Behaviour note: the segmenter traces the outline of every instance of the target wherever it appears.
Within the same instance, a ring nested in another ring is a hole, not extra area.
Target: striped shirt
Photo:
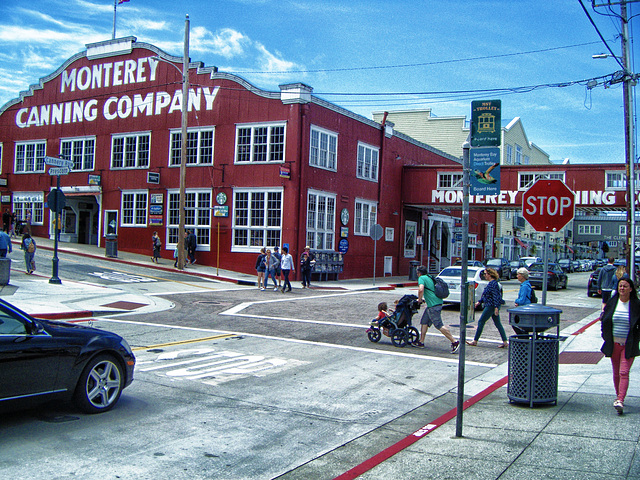
[[[623,302],[619,299],[616,306],[612,319],[613,323],[613,338],[622,338],[626,339],[629,333],[629,302]]]

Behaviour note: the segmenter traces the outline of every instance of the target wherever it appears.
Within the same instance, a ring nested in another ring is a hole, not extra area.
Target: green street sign
[[[496,147],[501,145],[501,100],[484,100],[482,101],[472,101],[471,130],[471,147],[480,147],[489,146]]]

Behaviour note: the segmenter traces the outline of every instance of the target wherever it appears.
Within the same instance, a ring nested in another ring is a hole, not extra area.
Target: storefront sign
[[[218,205],[213,207],[214,215],[214,217],[228,217],[229,215],[229,206],[224,205],[222,206]]]

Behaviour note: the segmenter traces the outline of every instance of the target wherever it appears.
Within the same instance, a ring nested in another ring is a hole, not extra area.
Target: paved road
[[[436,331],[428,338],[427,349],[393,347],[387,340],[374,344],[367,340],[365,329],[379,301],[390,302],[413,290],[342,292],[298,290],[288,294],[192,278],[145,268],[78,261],[64,273],[91,278],[96,284],[155,299],[156,309],[132,307],[128,314],[93,318],[93,325],[121,333],[137,351],[136,379],[113,411],[97,416],[82,415],[67,406],[52,406],[5,417],[0,427],[0,476],[7,478],[29,477],[35,479],[69,478],[202,479],[270,479],[284,475],[296,479],[296,468],[351,445],[365,458],[421,427],[454,406],[459,357],[448,353],[448,342]],[[486,329],[481,346],[467,349],[466,379],[474,379],[506,360],[507,352],[496,348],[498,336],[492,325]],[[564,324],[598,310],[599,299],[587,299],[582,280],[572,276],[580,287],[549,294],[549,303],[562,307]],[[451,325],[459,324],[459,310],[447,306],[444,320]],[[505,295],[509,305],[517,289],[516,282],[505,282]],[[336,475],[347,469],[338,463],[319,470]],[[357,442],[367,434],[367,444]]]

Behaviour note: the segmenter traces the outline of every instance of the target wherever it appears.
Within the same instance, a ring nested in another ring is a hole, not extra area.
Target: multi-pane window
[[[463,185],[463,173],[457,173],[451,172],[449,173],[438,173],[438,189],[462,189]]]
[[[188,130],[187,136],[186,165],[213,165],[213,148],[214,132],[213,128],[194,130],[195,131]],[[181,161],[182,131],[171,131],[170,158],[170,166],[176,166],[180,165]]]
[[[513,146],[509,144],[507,144],[506,147],[506,157],[505,162],[507,165],[511,165],[513,162]]]
[[[583,225],[578,225],[578,233],[579,235],[588,234],[600,235],[601,231],[601,225],[589,225],[581,224]]]
[[[336,197],[334,194],[330,194],[314,191],[308,192],[307,215],[307,225],[306,244],[315,250],[334,250],[335,228],[335,213]]]
[[[362,178],[368,180],[377,181],[378,177],[378,157],[379,153],[378,149],[361,143],[358,144],[357,163],[357,170],[356,174],[358,178]]]
[[[95,151],[95,138],[86,138],[82,139],[61,140],[60,147],[60,157],[66,159],[73,161],[72,171],[77,171],[86,170],[90,171],[94,169]]]
[[[111,160],[111,168],[116,169],[120,169],[145,168],[149,166],[150,148],[150,133],[141,133],[139,134],[118,135],[112,137]]]
[[[606,172],[606,190],[627,190],[627,177],[626,172],[622,171],[613,171],[609,172]],[[635,185],[636,191],[640,185],[640,172],[634,169]]]
[[[43,192],[15,192],[13,195],[13,210],[16,214],[17,219],[20,220],[25,221],[29,212],[31,213],[31,221],[33,225],[43,225],[44,217],[44,196]]]
[[[147,203],[148,193],[145,191],[129,191],[127,192],[122,192],[121,209],[121,213],[120,217],[122,226],[139,227],[147,227]]]
[[[523,152],[522,148],[520,145],[516,144],[515,146],[516,154],[515,163],[516,165],[520,165],[522,164]]]
[[[270,124],[267,125],[238,126],[236,132],[236,163],[259,162],[280,162],[284,161],[285,136],[285,124]]]
[[[619,235],[622,236],[626,236],[627,232],[627,227],[625,224],[621,224],[620,226],[619,224]],[[640,236],[640,225],[636,225],[635,229],[636,233],[636,236]],[[612,246],[610,241],[608,245]]]
[[[210,190],[187,190],[185,193],[185,229],[193,231],[196,236],[198,249],[208,249],[210,245],[212,194]],[[179,199],[180,201],[179,191],[168,191],[168,199],[167,244],[178,244],[179,224]]]
[[[322,130],[316,127],[312,127],[311,130],[310,157],[310,165],[336,171],[337,149],[337,134]]]
[[[370,227],[376,223],[377,215],[377,204],[373,201],[368,201],[356,198],[355,205],[354,234],[359,235],[370,235]]]
[[[45,168],[44,163],[44,158],[46,154],[46,141],[39,141],[35,142],[17,142],[15,148],[15,156],[14,173],[21,173],[44,172]]]
[[[565,176],[565,172],[542,172],[538,173],[519,173],[519,190],[525,190],[531,187],[537,180],[542,179],[560,180],[564,182]]]
[[[237,189],[234,192],[233,247],[234,251],[258,251],[260,247],[271,248],[281,245],[282,207],[282,189],[273,190],[257,189],[253,190]]]

